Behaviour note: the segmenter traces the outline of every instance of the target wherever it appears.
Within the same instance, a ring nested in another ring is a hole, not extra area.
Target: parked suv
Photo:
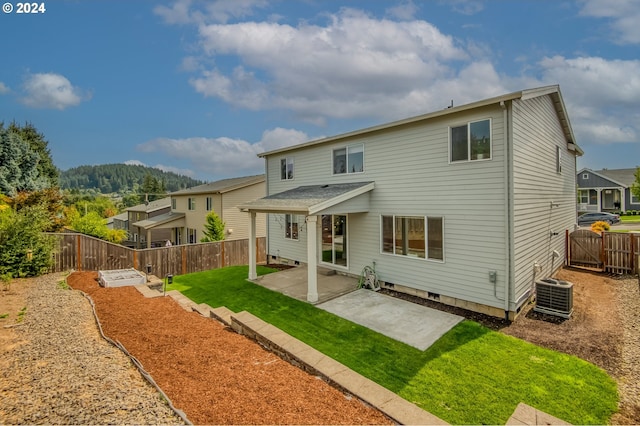
[[[610,224],[615,224],[620,222],[620,215],[603,212],[591,212],[580,215],[578,218],[578,226],[586,226],[598,221],[602,221],[606,222]]]

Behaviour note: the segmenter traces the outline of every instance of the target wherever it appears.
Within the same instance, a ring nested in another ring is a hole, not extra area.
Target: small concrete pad
[[[317,307],[361,325],[421,350],[425,350],[464,318],[462,317],[423,306],[369,290],[360,289],[350,293],[320,304]]]
[[[507,420],[507,425],[528,425],[532,426],[543,425],[569,425],[571,424],[534,408],[522,402],[519,403],[511,417]]]

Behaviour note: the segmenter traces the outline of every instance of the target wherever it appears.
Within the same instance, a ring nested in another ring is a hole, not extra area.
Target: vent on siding
[[[569,319],[573,311],[573,283],[561,280],[546,278],[536,282],[536,304],[534,311],[562,317]]]

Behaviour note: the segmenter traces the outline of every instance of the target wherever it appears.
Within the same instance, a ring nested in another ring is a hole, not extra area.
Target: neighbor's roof
[[[237,206],[244,211],[269,212],[279,212],[300,213],[313,215],[323,210],[361,195],[374,189],[374,182],[356,182],[352,183],[331,184],[302,186],[289,190],[275,194]]]
[[[141,212],[145,212],[149,213],[158,210],[172,206],[171,205],[171,200],[169,196],[164,198],[149,202],[148,204],[141,204],[125,209],[128,211]]]
[[[265,181],[265,174],[257,175],[224,179],[193,187],[173,192],[169,195],[192,195],[203,194],[224,193]]]
[[[553,101],[557,114],[570,149],[576,152],[577,156],[585,154],[578,146],[575,141],[575,137],[571,127],[565,105],[560,90],[559,85],[551,85],[532,89],[528,89],[499,96],[455,107],[447,108],[426,114],[366,128],[342,134],[321,139],[311,141],[285,148],[278,149],[258,154],[259,157],[265,157],[274,154],[285,152],[304,147],[312,146],[337,141],[343,139],[371,133],[447,115],[508,101],[519,99],[524,100],[546,95],[550,95]]]
[[[578,173],[579,175],[582,171],[587,170],[599,176],[610,180],[625,187],[630,187],[635,181],[635,176],[636,168],[629,168],[625,169],[604,169],[595,171],[590,169],[584,169]]]
[[[172,222],[171,227],[178,227],[185,226],[185,213],[175,212],[169,212],[154,217],[133,223],[133,227],[134,226],[145,229],[149,229],[159,227],[163,227],[160,225],[165,225]]]

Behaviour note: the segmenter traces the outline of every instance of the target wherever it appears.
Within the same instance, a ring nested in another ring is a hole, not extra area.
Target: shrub
[[[598,232],[600,233],[604,231],[608,231],[610,230],[610,226],[607,222],[601,221],[596,221],[598,222],[594,222],[591,226],[591,230],[594,232]]]

